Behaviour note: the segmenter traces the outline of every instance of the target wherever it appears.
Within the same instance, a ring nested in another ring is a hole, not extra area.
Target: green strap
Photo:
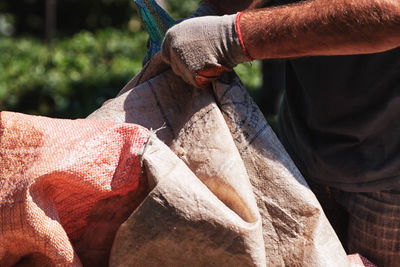
[[[176,24],[176,21],[168,15],[168,13],[163,9],[153,0],[134,0],[139,13],[149,35],[148,48],[146,55],[143,61],[144,64],[151,59],[155,54],[161,50],[161,45],[163,40],[166,33],[169,28]]]

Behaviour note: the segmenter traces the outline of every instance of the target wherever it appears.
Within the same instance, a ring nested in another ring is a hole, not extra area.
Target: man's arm
[[[400,0],[313,0],[291,5],[244,12],[240,19],[240,27],[244,44],[249,55],[253,58],[261,59],[268,58],[283,58],[322,55],[337,55],[371,53],[385,51],[400,46]]]
[[[165,61],[170,64],[173,70],[191,84],[206,88],[208,82],[215,80],[225,70],[250,59],[283,58],[288,58],[308,56],[316,56],[373,53],[384,51],[400,46],[400,0],[310,0],[284,6],[245,11],[237,15],[206,17],[191,19],[173,27],[168,31],[162,47],[162,54]]]

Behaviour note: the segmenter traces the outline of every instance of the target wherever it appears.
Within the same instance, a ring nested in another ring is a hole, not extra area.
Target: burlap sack
[[[156,135],[175,153],[167,152],[160,157],[162,145],[153,138],[143,155],[149,183],[155,187],[142,204],[118,230],[110,257],[110,266],[183,266],[187,265],[204,266],[344,266],[348,264],[344,250],[322,211],[321,207],[257,107],[233,72],[214,83],[211,90],[193,89],[178,77],[156,56],[121,92],[118,97],[107,102],[88,118],[114,121],[135,123],[156,131]]]

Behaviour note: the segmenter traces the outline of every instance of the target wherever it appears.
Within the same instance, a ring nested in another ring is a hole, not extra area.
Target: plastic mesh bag
[[[140,126],[87,120],[61,120],[1,111],[0,116],[0,266],[78,266],[82,263],[89,266],[106,265],[115,233],[120,225],[141,202],[150,190],[146,177],[141,174],[140,156],[149,137],[149,131]]]

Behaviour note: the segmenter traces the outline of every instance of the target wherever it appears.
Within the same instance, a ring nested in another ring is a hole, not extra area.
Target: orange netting
[[[141,173],[139,156],[149,137],[149,131],[137,125],[89,120],[64,120],[25,115],[8,112],[0,112],[0,266],[7,266],[19,263],[39,262],[42,267],[50,263],[65,266],[79,266],[87,261],[91,266],[99,262],[107,263],[107,259],[116,230],[119,226],[141,202],[149,192],[146,179]]]

